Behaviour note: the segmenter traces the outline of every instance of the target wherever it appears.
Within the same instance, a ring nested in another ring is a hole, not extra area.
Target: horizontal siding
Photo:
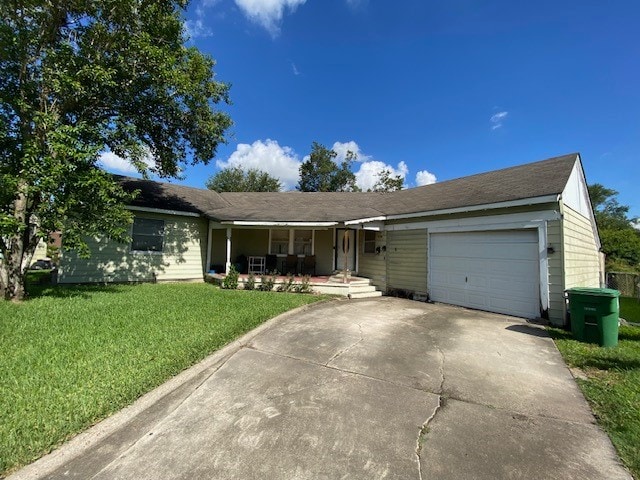
[[[562,239],[561,224],[559,220],[556,220],[547,222],[547,243],[555,249],[555,253],[548,255],[549,293],[549,318],[552,323],[557,324],[563,324],[565,315],[564,296],[563,266],[561,249],[562,245]]]
[[[316,256],[316,273],[319,275],[328,275],[332,273],[334,269],[333,266],[333,253],[334,255],[333,246],[335,230],[332,229],[328,230],[316,230],[315,235],[315,247],[314,252]]]
[[[400,289],[427,294],[427,229],[417,229],[415,230],[393,231],[387,232],[387,288]]]
[[[563,226],[564,246],[565,288],[582,287],[599,287],[600,277],[600,266],[598,249],[591,221],[579,213],[565,206]]]
[[[106,238],[92,238],[87,240],[92,256],[87,259],[79,258],[74,252],[66,252],[62,255],[58,278],[60,283],[88,283],[150,281],[155,277],[160,281],[203,279],[204,262],[206,257],[207,222],[200,218],[153,214],[144,214],[139,217],[165,219],[165,236],[162,254],[130,252],[130,243],[122,244]]]
[[[386,290],[387,285],[386,256],[386,252],[382,252],[382,247],[386,246],[386,232],[376,232],[376,247],[381,249],[380,254],[370,253],[364,253],[364,233],[360,233],[359,237],[360,241],[359,250],[359,256],[358,275],[371,279],[371,283],[382,290]]]

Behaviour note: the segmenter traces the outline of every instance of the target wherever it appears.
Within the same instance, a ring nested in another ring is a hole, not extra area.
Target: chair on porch
[[[297,274],[298,259],[297,255],[290,254],[286,256],[285,267],[285,273],[289,274],[290,273]]]
[[[277,259],[278,261],[277,255],[270,254],[266,254],[268,255],[265,255],[265,272],[267,273],[271,273],[278,270],[277,265]]]
[[[310,272],[313,272],[313,276],[317,275],[316,274],[316,256],[314,255],[306,255],[304,258],[302,266],[302,273],[305,274],[310,274]]]

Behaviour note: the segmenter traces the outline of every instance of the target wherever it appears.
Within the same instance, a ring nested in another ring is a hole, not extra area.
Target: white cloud
[[[278,35],[280,31],[280,23],[286,10],[293,12],[299,6],[305,3],[307,0],[235,0],[236,4],[250,20],[262,26],[274,37]]]
[[[233,152],[227,161],[217,161],[216,164],[219,168],[236,167],[240,167],[244,169],[254,168],[262,170],[279,179],[283,185],[283,189],[288,190],[294,188],[298,181],[300,162],[296,154],[290,147],[284,146],[280,146],[277,141],[268,139],[264,141],[258,140],[251,144],[238,144],[235,152]]]
[[[301,73],[294,62],[291,62],[292,71],[295,76],[297,76],[301,75]]]
[[[186,20],[184,24],[185,28],[186,35],[189,39],[202,38],[209,37],[213,35],[212,30],[206,26],[203,19],[198,17],[198,18],[191,20]]]
[[[432,173],[426,170],[422,170],[417,173],[415,179],[417,186],[421,186],[433,184],[437,182],[436,176]]]
[[[501,128],[503,126],[503,122],[506,118],[508,116],[508,112],[506,111],[501,111],[494,114],[490,117],[491,129],[494,130]]]
[[[360,148],[358,144],[354,141],[350,141],[346,142],[335,142],[332,147],[332,150],[337,153],[336,161],[340,163],[346,159],[346,156],[349,151],[357,155],[357,161],[361,162],[366,161],[371,159],[371,157],[363,153]]]
[[[129,174],[130,173],[139,173],[138,171],[132,163],[110,151],[108,151],[101,154],[98,161],[101,166],[106,170]],[[144,160],[148,167],[153,167],[154,162],[150,155]]]
[[[212,30],[207,26],[206,22],[207,18],[206,9],[215,6],[220,0],[203,0],[196,6],[195,13],[195,18],[185,20],[185,32],[188,38],[192,39],[199,38],[209,37],[213,35]]]
[[[403,178],[406,178],[408,171],[407,165],[401,161],[395,168],[381,161],[374,160],[370,160],[362,163],[359,170],[355,172],[356,180],[356,184],[363,190],[371,189],[379,179],[379,174],[385,170],[389,170],[392,177],[399,175]]]

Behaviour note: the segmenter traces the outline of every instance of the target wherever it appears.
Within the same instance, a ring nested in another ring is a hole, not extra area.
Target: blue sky
[[[640,216],[640,197],[637,192],[640,165],[640,1],[542,0],[531,2],[504,0],[193,0],[186,14],[190,42],[217,60],[217,79],[231,83],[232,106],[224,106],[234,121],[228,140],[209,165],[188,167],[182,183],[202,188],[207,178],[226,165],[257,166],[279,177],[289,189],[295,186],[298,166],[315,140],[342,153],[349,149],[358,151],[360,161],[355,167],[360,185],[368,187],[377,173],[384,165],[403,175],[408,187],[539,160],[576,151],[581,153],[589,183],[601,183],[620,192],[619,201],[631,206],[631,215]]]

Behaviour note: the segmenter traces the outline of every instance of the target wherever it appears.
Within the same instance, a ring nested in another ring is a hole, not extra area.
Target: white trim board
[[[173,215],[177,216],[196,217],[201,217],[202,215],[198,213],[191,212],[187,212],[171,210],[146,207],[129,206],[124,207],[129,210],[134,211],[152,213]]]
[[[291,222],[285,221],[281,222],[275,221],[224,221],[219,223],[223,225],[244,226],[255,227],[259,226],[266,227],[306,227],[308,228],[313,227],[330,227],[338,225],[340,223],[331,221],[329,222]]]

